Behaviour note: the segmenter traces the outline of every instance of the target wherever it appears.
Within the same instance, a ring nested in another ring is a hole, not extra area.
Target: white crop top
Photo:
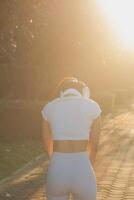
[[[51,128],[53,140],[78,140],[85,139],[89,140],[90,129],[92,124],[93,120],[97,118],[100,114],[102,112],[100,107],[97,102],[89,98],[84,98],[78,90],[74,89],[70,93],[70,87],[60,94],[60,97],[54,99],[50,101],[45,105],[41,111],[41,113],[44,119],[49,122]],[[69,93],[69,96],[65,96],[68,95]]]

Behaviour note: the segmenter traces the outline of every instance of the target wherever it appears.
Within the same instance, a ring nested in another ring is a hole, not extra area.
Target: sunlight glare
[[[118,35],[119,35],[120,39],[125,45],[125,47],[134,48],[134,0],[97,0],[100,7],[103,12],[103,13],[107,18],[111,26],[116,30]]]

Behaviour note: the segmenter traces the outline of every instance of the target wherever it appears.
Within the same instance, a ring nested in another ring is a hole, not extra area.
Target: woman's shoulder
[[[48,100],[44,106],[44,108],[49,107],[58,102],[59,100],[58,96],[57,98],[49,100],[49,102]]]
[[[86,98],[85,101],[86,103],[92,106],[96,106],[100,104],[99,103],[93,99],[89,98]]]
[[[53,103],[54,105],[55,103],[58,99],[57,98],[52,100],[47,101],[43,107],[42,106],[41,112],[44,118],[48,121],[49,117],[50,114],[53,107]]]
[[[92,118],[95,119],[96,118],[101,114],[102,110],[98,102],[92,99],[87,99],[88,104],[87,105],[87,111],[89,108],[89,112],[92,114]]]

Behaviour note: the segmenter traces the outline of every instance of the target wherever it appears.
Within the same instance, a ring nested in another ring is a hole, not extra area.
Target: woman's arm
[[[94,166],[96,156],[98,149],[99,142],[100,130],[101,117],[98,117],[98,118],[94,120],[91,128],[89,139],[88,147],[89,155],[91,156],[89,156],[93,166]]]
[[[48,121],[47,121],[44,119],[42,119],[42,129],[43,143],[44,148],[48,155],[49,159],[50,159],[53,152],[53,141],[50,127]]]

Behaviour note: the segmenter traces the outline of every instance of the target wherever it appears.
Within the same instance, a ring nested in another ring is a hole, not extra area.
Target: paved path
[[[134,172],[133,174],[134,168],[134,113],[127,110],[123,110],[119,113],[114,115],[114,118],[112,115],[108,115],[105,119],[103,123],[103,127],[101,133],[101,137],[99,145],[99,153],[97,154],[97,158],[95,167],[95,171],[97,180],[97,186],[98,190],[97,195],[97,200],[134,200]],[[33,167],[35,168],[29,170],[20,176],[11,181],[0,191],[0,200],[5,200],[9,199],[16,200],[46,200],[45,195],[45,172],[48,166],[48,162],[44,161],[39,164],[40,165]]]

